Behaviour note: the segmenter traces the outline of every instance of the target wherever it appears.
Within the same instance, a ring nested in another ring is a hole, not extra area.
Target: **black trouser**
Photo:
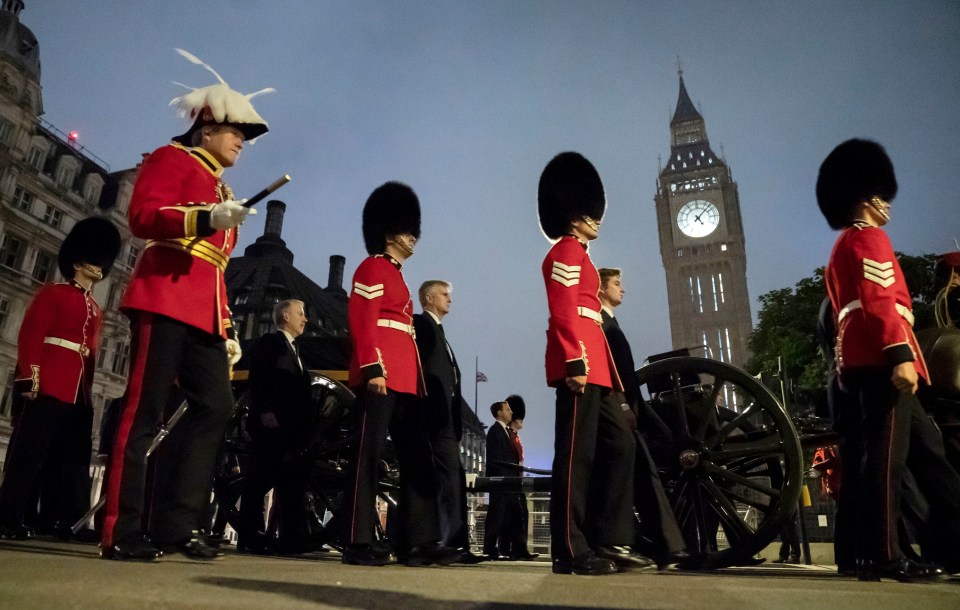
[[[641,434],[636,434],[637,443],[634,482],[634,507],[639,516],[639,536],[651,542],[653,546],[651,552],[658,557],[668,553],[673,553],[686,549],[686,544],[669,500],[663,488],[656,465]]]
[[[554,559],[568,560],[582,556],[590,551],[591,546],[630,545],[635,537],[633,507],[633,473],[635,457],[635,441],[629,424],[616,397],[608,388],[587,384],[584,394],[574,394],[565,384],[556,388],[555,445],[550,503],[552,552]]]
[[[456,548],[469,548],[469,537],[468,533],[465,473],[460,460],[460,447],[451,425],[447,424],[443,429],[430,431],[430,445],[437,483],[441,540],[444,545]]]
[[[400,495],[398,503],[398,519],[399,533],[393,547],[401,554],[414,546],[440,541],[440,533],[436,483],[423,409],[415,396],[388,390],[386,395],[375,394],[365,390],[358,391],[359,420],[356,446],[347,476],[342,513],[344,517],[342,536],[346,544],[371,544],[374,539],[379,466],[388,430],[397,454],[400,473]]]
[[[185,394],[189,407],[164,443],[157,467],[166,483],[156,495],[148,529],[156,542],[179,542],[198,529],[209,500],[219,447],[233,410],[227,357],[222,338],[161,315],[139,312],[131,320],[132,334],[130,374],[111,458],[103,536],[103,546],[131,541],[140,537],[146,485],[146,453],[156,433],[175,383]]]
[[[509,556],[511,552],[507,533],[511,531],[510,519],[517,514],[516,506],[519,498],[518,494],[499,492],[490,492],[484,527],[483,553],[491,557],[504,556]]]
[[[504,536],[509,556],[521,556],[528,553],[528,533],[529,517],[526,494],[515,494],[516,501],[509,505],[506,520],[507,526]]]
[[[56,505],[56,520],[61,524],[70,525],[88,510],[90,502],[90,488],[89,469],[92,446],[91,438],[93,415],[92,407],[81,403],[68,404],[51,397],[42,395],[31,401],[26,401],[19,418],[7,452],[3,482],[0,486],[0,526],[17,527],[24,523],[24,513],[40,482],[41,469],[48,470],[55,485],[43,486],[46,493],[41,502]],[[54,497],[49,496],[51,491],[56,492]]]
[[[264,514],[264,496],[270,489],[274,489],[274,502],[278,509],[280,528],[280,540],[282,544],[294,545],[305,542],[307,530],[304,495],[306,487],[304,465],[295,453],[303,444],[278,430],[257,429],[254,435],[249,469],[245,478],[241,502],[239,532],[243,538],[265,531]]]
[[[890,368],[877,368],[844,372],[843,383],[847,390],[859,400],[863,448],[857,504],[856,555],[860,558],[888,562],[902,557],[899,536],[904,469],[909,467],[919,488],[930,504],[932,513],[948,516],[942,536],[958,539],[960,507],[960,475],[950,467],[944,455],[942,437],[913,394],[899,394],[890,380]]]

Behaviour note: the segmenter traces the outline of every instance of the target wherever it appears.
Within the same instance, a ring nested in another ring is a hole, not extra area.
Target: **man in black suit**
[[[487,477],[517,477],[521,475],[520,467],[504,466],[501,462],[519,464],[520,458],[516,446],[511,437],[508,429],[512,418],[512,409],[507,401],[499,401],[492,404],[490,410],[496,421],[489,428],[486,441],[486,464],[485,473]],[[506,522],[511,514],[518,514],[518,509],[514,505],[519,502],[518,494],[499,492],[490,492],[488,508],[486,517],[483,550],[484,555],[492,559],[505,558],[510,554],[505,543],[501,549],[497,541],[505,541],[503,534],[510,529]]]
[[[249,382],[252,400],[246,427],[253,441],[250,468],[241,500],[241,520],[239,548],[242,552],[267,553],[273,550],[272,542],[264,534],[264,519],[263,502],[266,492],[273,488],[280,524],[276,550],[283,554],[295,554],[309,550],[306,538],[308,534],[304,506],[304,473],[296,454],[303,449],[309,433],[309,408],[311,397],[311,377],[299,357],[299,350],[294,340],[304,332],[307,321],[302,300],[286,300],[277,304],[273,313],[276,332],[265,335],[251,348]]]
[[[441,544],[464,552],[461,562],[474,563],[480,558],[471,553],[468,534],[465,472],[460,460],[460,440],[462,436],[462,411],[461,374],[454,354],[446,338],[442,320],[450,311],[452,286],[448,282],[440,280],[428,280],[419,287],[418,298],[424,313],[413,315],[416,342],[419,351],[427,392],[421,400],[425,411],[431,452],[437,480],[441,535]]]
[[[620,269],[600,268],[599,272],[601,283],[599,295],[601,303],[602,326],[619,375],[623,383],[626,402],[636,420],[635,433],[637,444],[636,459],[634,467],[634,499],[635,509],[640,516],[638,539],[651,542],[653,547],[643,550],[656,556],[658,565],[663,568],[680,563],[689,557],[685,550],[686,545],[667,497],[664,491],[654,462],[641,433],[649,431],[655,434],[667,430],[665,425],[641,397],[636,377],[636,368],[630,346],[614,315],[614,309],[621,304],[625,292],[622,286]]]

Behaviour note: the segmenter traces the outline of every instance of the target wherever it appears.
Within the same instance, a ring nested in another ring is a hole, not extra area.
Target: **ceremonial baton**
[[[248,208],[253,206],[290,181],[292,177],[288,174],[286,174],[247,200],[243,205]]]

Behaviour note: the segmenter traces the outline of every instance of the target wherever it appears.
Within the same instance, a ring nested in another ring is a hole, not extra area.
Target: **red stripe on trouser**
[[[365,407],[361,424],[361,432],[358,446],[356,471],[353,494],[351,522],[350,535],[350,543],[354,542],[356,538],[356,534],[355,530],[356,526],[357,506],[357,496],[359,484],[359,480],[361,469],[361,464],[365,435],[365,428],[367,416],[367,411]]]
[[[137,366],[136,370],[131,370],[123,410],[111,453],[109,483],[106,495],[105,516],[103,526],[102,545],[105,549],[114,543],[113,536],[119,510],[119,499],[125,452],[129,434],[139,406],[146,364],[146,356],[150,343],[153,317],[148,314],[141,314],[136,320],[138,346],[133,361]]]
[[[896,409],[896,402],[889,413],[890,423],[887,441],[886,485],[884,491],[883,498],[884,540],[886,544],[886,558],[889,559],[896,557],[893,548],[891,527],[896,527],[896,525],[891,523],[891,495],[893,492],[891,485],[891,473],[893,441],[894,437],[896,416],[894,409]]]
[[[570,449],[568,461],[567,484],[566,495],[566,530],[567,542],[571,559],[575,557],[574,549],[572,544],[570,522],[571,524],[571,512],[570,507],[572,483],[572,464],[574,455],[575,437],[577,417],[578,399],[579,394],[574,394],[573,410],[573,414],[570,438]]]

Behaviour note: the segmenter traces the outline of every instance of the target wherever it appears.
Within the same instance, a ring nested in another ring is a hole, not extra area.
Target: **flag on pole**
[[[476,373],[476,382],[487,382],[488,380],[487,376],[482,372],[478,371]]]

